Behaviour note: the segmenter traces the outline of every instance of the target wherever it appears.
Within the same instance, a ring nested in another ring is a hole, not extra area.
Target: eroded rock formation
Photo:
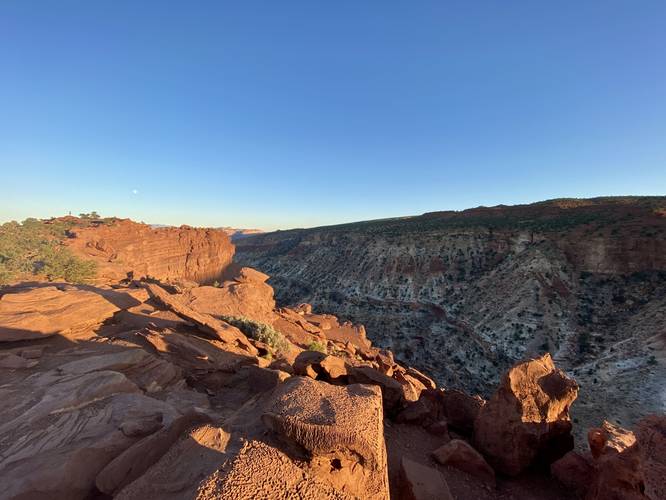
[[[551,462],[573,448],[572,426],[569,416],[569,410],[578,393],[578,385],[555,367],[551,355],[547,354],[540,358],[521,363],[512,368],[503,378],[499,388],[492,398],[482,407],[474,425],[474,440],[480,451],[486,455],[497,470],[510,475],[516,475],[523,471],[537,459],[541,458]]]
[[[182,226],[178,228],[170,227],[155,228],[126,219],[96,224],[90,227],[76,228],[71,231],[71,237],[65,242],[71,250],[85,258],[97,262],[99,279],[117,280],[126,278],[129,272],[132,277],[139,278],[148,276],[162,280],[190,280],[202,283],[212,283],[220,278],[233,259],[234,249],[227,234],[220,230]]]

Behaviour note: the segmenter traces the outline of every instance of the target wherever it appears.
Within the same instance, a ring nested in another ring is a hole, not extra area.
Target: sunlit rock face
[[[188,226],[155,228],[128,220],[116,220],[108,224],[103,223],[83,228],[76,228],[71,231],[71,236],[66,242],[71,249],[82,257],[96,261],[98,265],[98,275],[100,279],[112,280],[126,278],[129,272],[135,278],[147,276],[163,280],[191,280],[200,283],[211,283],[220,279],[232,260],[234,253],[234,247],[225,231],[205,228],[193,228]]]

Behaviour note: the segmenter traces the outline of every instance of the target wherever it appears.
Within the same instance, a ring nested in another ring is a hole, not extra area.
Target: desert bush
[[[63,279],[69,282],[76,283],[86,283],[96,276],[96,263],[91,261],[86,261],[75,256],[67,248],[57,247],[51,247],[44,250],[42,257],[38,264],[41,268],[41,272],[51,281],[57,279]]]
[[[26,276],[45,275],[49,280],[62,279],[73,282],[84,282],[94,277],[96,273],[95,264],[81,259],[75,256],[61,244],[73,224],[64,222],[54,221],[48,224],[36,219],[27,219],[21,223],[14,221],[0,225],[0,285]]]
[[[315,351],[327,354],[327,346],[324,344],[320,342],[316,341],[313,341],[308,344],[307,349],[307,350],[311,351]]]
[[[255,340],[265,343],[277,353],[283,353],[289,350],[289,343],[284,337],[282,333],[276,330],[271,326],[267,324],[244,317],[230,316],[222,316],[222,319],[226,322],[237,328],[247,336]]]

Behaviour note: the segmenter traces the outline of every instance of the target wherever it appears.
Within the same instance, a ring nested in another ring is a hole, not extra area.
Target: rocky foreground
[[[315,313],[309,305],[277,307],[266,275],[250,268],[229,265],[221,271],[216,286],[199,286],[174,267],[156,268],[149,278],[139,271],[145,263],[139,256],[136,265],[124,258],[125,279],[104,279],[94,285],[22,281],[0,291],[0,499],[170,499],[256,498],[463,499],[666,498],[666,415],[644,418],[632,432],[602,421],[588,432],[589,452],[575,452],[569,413],[580,390],[576,382],[558,369],[548,354],[520,362],[506,372],[489,400],[439,386],[426,374],[396,362],[391,352],[373,347],[362,326],[339,321],[334,315]],[[119,246],[111,233],[101,245],[109,249]]]

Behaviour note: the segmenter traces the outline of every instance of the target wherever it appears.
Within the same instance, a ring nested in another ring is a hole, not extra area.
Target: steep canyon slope
[[[581,392],[574,416],[591,425],[608,415],[621,424],[632,424],[651,411],[665,411],[666,402],[666,197],[564,199],[519,206],[482,207],[461,212],[435,212],[421,216],[261,234],[237,241],[236,261],[268,273],[279,303],[305,302],[365,325],[371,341],[394,352],[400,359],[436,377],[439,383],[486,395],[501,373],[518,360],[549,351],[560,366],[580,380]]]

